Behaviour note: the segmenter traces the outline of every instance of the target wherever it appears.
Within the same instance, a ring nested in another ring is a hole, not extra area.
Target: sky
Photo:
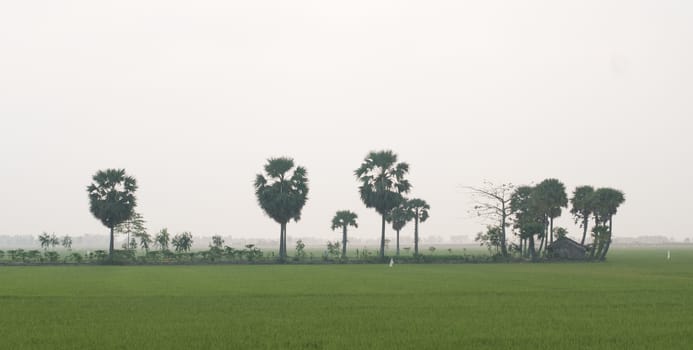
[[[411,195],[431,204],[431,218],[420,227],[423,241],[428,236],[475,235],[485,224],[468,213],[473,203],[464,186],[478,186],[486,180],[496,183],[533,184],[547,178],[559,178],[571,193],[578,184],[617,188],[625,192],[626,200],[614,220],[614,236],[662,235],[679,239],[693,237],[687,218],[691,209],[693,166],[693,2],[683,0],[639,1],[382,1],[186,1],[156,0],[80,1],[33,0],[0,2],[0,235],[37,235],[44,231],[60,235],[107,234],[107,230],[89,211],[86,188],[97,169],[123,168],[138,180],[138,208],[152,233],[166,226],[172,232],[265,239],[278,238],[279,225],[263,214],[254,197],[253,181],[269,157],[287,156],[308,170],[311,191],[300,222],[288,224],[288,235],[338,240],[341,234],[330,231],[330,220],[336,210],[349,209],[359,214],[359,228],[349,231],[352,237],[378,239],[380,218],[360,202],[353,173],[370,150],[392,149],[410,167]],[[566,209],[558,221],[575,238],[580,232]],[[414,235],[409,224],[402,236]]]

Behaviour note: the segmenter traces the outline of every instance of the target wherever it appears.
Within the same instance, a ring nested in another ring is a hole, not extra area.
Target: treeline
[[[104,259],[108,262],[123,258],[134,259],[134,252],[139,246],[144,252],[144,259],[159,261],[163,259],[180,259],[187,256],[194,261],[194,254],[202,254],[203,259],[213,261],[220,258],[253,260],[263,256],[263,252],[251,244],[239,250],[224,245],[221,237],[215,236],[208,251],[191,253],[193,238],[189,231],[170,236],[166,228],[151,236],[145,228],[143,216],[135,211],[137,205],[136,192],[138,188],[135,178],[126,174],[124,169],[98,170],[87,187],[90,211],[110,232],[109,248]],[[553,220],[560,216],[568,201],[564,185],[556,179],[547,179],[536,185],[515,187],[509,183],[500,186],[468,187],[478,200],[474,208],[478,215],[492,218],[497,224],[488,227],[487,232],[479,235],[476,239],[497,250],[500,257],[537,260],[546,257],[555,236],[563,236],[566,232],[553,227]],[[400,233],[409,222],[414,222],[414,258],[423,256],[419,249],[420,224],[429,218],[431,206],[424,199],[408,197],[413,186],[408,179],[409,164],[398,160],[397,155],[389,150],[369,152],[354,173],[360,198],[365,206],[374,210],[381,216],[380,244],[375,253],[381,261],[386,260],[386,224],[389,223],[396,234],[396,247],[395,256],[400,257]],[[279,224],[279,247],[277,261],[288,260],[287,226],[290,221],[298,222],[308,198],[309,183],[307,170],[288,157],[268,158],[262,172],[255,176],[254,186],[257,202],[266,215]],[[574,192],[571,212],[584,229],[582,245],[591,219],[595,220],[591,230],[593,241],[589,247],[590,257],[602,260],[606,257],[611,240],[613,216],[624,199],[622,192],[608,188],[594,189],[588,186],[580,186]],[[347,260],[348,227],[358,227],[358,215],[350,210],[339,210],[333,215],[330,228],[342,232],[341,242],[328,242],[328,253]],[[39,238],[44,251],[59,244],[69,250],[72,242],[69,236],[59,238],[54,235],[43,234]],[[123,251],[116,251],[114,245],[115,233],[128,235]],[[508,228],[518,238],[515,243],[508,239]],[[297,245],[296,250],[296,257],[303,258],[303,249]],[[13,259],[23,259],[23,255],[14,250]],[[99,260],[103,257],[99,250],[93,258]],[[33,253],[27,259],[42,259]]]
[[[567,230],[561,227],[554,227],[554,220],[562,215],[564,209],[571,205],[570,211],[575,221],[582,229],[582,236],[580,242],[574,242],[577,252],[583,245],[586,253],[583,258],[601,260],[605,259],[612,241],[613,218],[621,204],[626,200],[622,191],[610,188],[601,188],[595,189],[591,186],[579,186],[574,189],[572,196],[569,200],[564,184],[556,179],[547,179],[536,185],[516,187],[510,183],[497,186],[487,182],[483,187],[468,187],[475,199],[474,211],[478,215],[494,221],[498,224],[488,226],[486,232],[478,235],[476,239],[495,251],[499,256],[508,257],[515,255],[533,260],[556,257],[551,250],[552,243],[559,238],[565,238]],[[508,239],[508,228],[515,237],[514,243]],[[584,245],[589,231],[591,235],[591,243]]]

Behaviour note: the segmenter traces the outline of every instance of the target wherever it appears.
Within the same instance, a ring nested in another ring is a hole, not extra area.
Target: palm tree
[[[88,186],[87,190],[90,200],[90,212],[105,225],[110,229],[109,257],[112,258],[114,249],[114,228],[132,217],[136,203],[136,199],[134,194],[137,189],[136,180],[132,177],[126,175],[124,169],[107,169],[105,170],[99,170],[93,177],[93,183]]]
[[[588,229],[589,219],[592,214],[591,198],[594,192],[594,188],[591,186],[577,186],[573,192],[573,196],[570,200],[572,206],[571,211],[575,219],[575,223],[581,222],[579,223],[583,229],[583,234],[581,244],[584,245]]]
[[[184,232],[174,236],[171,242],[174,247],[176,252],[188,252],[191,248],[193,241],[191,232]]]
[[[149,234],[145,231],[141,232],[137,232],[135,233],[135,237],[139,238],[139,244],[142,249],[144,249],[146,255],[147,254],[148,254],[150,246],[153,242],[153,241],[150,234]]]
[[[358,216],[354,213],[348,210],[340,210],[342,211],[337,211],[332,220],[332,224],[331,228],[334,232],[337,228],[342,228],[342,258],[345,258],[347,253],[347,230],[348,226],[352,226],[358,228],[357,220]]]
[[[71,251],[71,247],[73,242],[71,237],[69,235],[65,235],[62,239],[61,241],[61,245],[66,249],[69,251]]]
[[[425,222],[429,217],[430,205],[421,199],[415,198],[411,199],[407,202],[407,206],[413,211],[413,216],[415,224],[415,255],[418,255],[419,231],[418,232],[419,222]]]
[[[534,236],[541,235],[545,225],[545,215],[542,210],[543,208],[536,199],[537,192],[534,187],[526,186],[521,186],[516,188],[515,192],[512,194],[510,204],[515,217],[514,224],[515,228],[518,229],[521,240],[527,241],[529,255],[533,261],[536,259]]]
[[[258,203],[268,216],[280,224],[280,245],[279,254],[281,261],[287,258],[286,238],[286,225],[292,219],[296,222],[300,220],[301,216],[301,211],[307,201],[308,185],[307,172],[305,168],[300,166],[296,167],[290,177],[288,173],[294,168],[294,163],[293,159],[284,157],[278,158],[269,158],[264,168],[266,175],[257,174],[254,185]]]
[[[51,243],[51,237],[48,233],[44,232],[42,234],[38,236],[39,241],[41,246],[44,250],[45,251],[48,249]]]
[[[368,154],[359,168],[355,170],[355,175],[361,183],[359,190],[361,199],[367,208],[373,208],[382,216],[381,225],[380,258],[384,258],[385,242],[385,229],[386,217],[392,209],[403,203],[403,195],[409,192],[411,187],[410,182],[403,177],[408,173],[409,167],[408,163],[397,163],[397,155],[389,150],[384,150],[377,152],[373,151]]]
[[[168,247],[170,239],[170,235],[168,232],[167,228],[163,228],[159,233],[157,233],[154,239],[155,244],[159,247],[161,251],[164,251],[168,249]]]
[[[405,200],[401,205],[397,207],[392,209],[387,216],[386,220],[391,223],[393,228],[396,232],[396,256],[400,256],[400,232],[406,224],[414,218],[414,214],[412,210],[406,205],[407,203]]]
[[[609,249],[612,238],[613,217],[617,212],[618,208],[625,200],[623,192],[610,188],[599,188],[594,192],[592,205],[594,206],[594,215],[597,226],[601,226],[601,230],[596,230],[605,233],[597,236],[601,239],[599,239],[599,254],[597,256],[600,260],[604,260]]]
[[[568,201],[564,184],[556,179],[547,179],[535,186],[535,195],[534,197],[544,214],[545,222],[548,221],[548,227],[545,226],[542,241],[547,246],[553,242],[553,220],[561,215],[561,208],[566,207]],[[543,243],[540,247],[540,252],[542,248]],[[547,238],[547,233],[550,235]]]

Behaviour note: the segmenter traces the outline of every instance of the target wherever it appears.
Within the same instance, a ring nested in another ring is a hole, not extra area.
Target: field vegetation
[[[461,349],[687,349],[693,341],[690,325],[693,321],[693,250],[672,250],[670,262],[666,260],[666,250],[613,250],[608,261],[603,263],[437,264],[351,265],[246,265],[170,266],[86,266],[0,267],[0,342],[5,349],[95,349],[154,348],[179,349],[199,348],[218,349]]]

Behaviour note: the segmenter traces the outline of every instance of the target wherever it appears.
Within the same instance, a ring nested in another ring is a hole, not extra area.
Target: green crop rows
[[[394,265],[287,265],[143,266],[66,266],[0,267],[0,349],[192,349],[388,349],[688,349],[693,342],[693,250],[674,250],[671,261],[665,261],[665,249],[655,250],[614,250],[607,263]]]

